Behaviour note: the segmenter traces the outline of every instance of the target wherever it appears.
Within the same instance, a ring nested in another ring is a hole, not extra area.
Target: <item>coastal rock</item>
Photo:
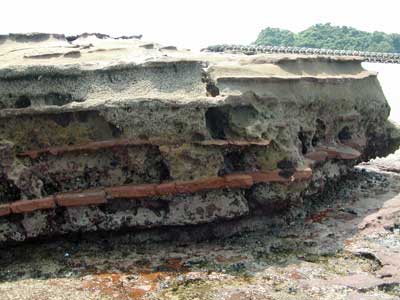
[[[164,228],[239,220],[257,215],[274,214],[301,205],[349,172],[355,164],[392,152],[400,143],[398,128],[388,121],[390,109],[375,74],[362,68],[360,59],[334,56],[308,56],[293,54],[261,54],[250,56],[243,54],[197,53],[145,42],[136,37],[115,39],[102,34],[88,34],[67,38],[62,35],[33,34],[1,36],[0,41],[0,193],[0,243],[68,233],[104,230]]]

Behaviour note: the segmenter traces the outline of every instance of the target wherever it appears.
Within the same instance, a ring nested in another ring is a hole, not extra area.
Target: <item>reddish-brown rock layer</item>
[[[297,170],[289,177],[284,177],[280,175],[281,170],[277,170],[265,172],[241,173],[236,173],[218,177],[203,178],[195,180],[185,181],[170,182],[158,184],[145,184],[120,186],[104,188],[104,190],[90,190],[77,192],[57,194],[46,198],[29,200],[21,200],[8,204],[0,206],[0,216],[6,216],[12,213],[17,214],[26,213],[38,210],[51,209],[57,206],[64,207],[72,207],[94,205],[106,204],[108,199],[138,199],[166,195],[189,194],[198,192],[228,188],[236,189],[241,188],[246,189],[257,183],[271,183],[275,182],[282,183],[290,183],[296,181],[311,180],[312,172],[310,168],[302,170]]]
[[[75,206],[82,206],[98,204],[103,204],[107,202],[105,192],[100,190],[101,191],[87,191],[79,193],[68,193],[56,195],[55,198],[57,205],[62,206],[68,207]]]
[[[0,205],[0,217],[3,216],[5,216],[11,214],[11,212],[10,205],[8,204],[4,204],[6,205]]]
[[[14,214],[31,212],[33,211],[47,209],[55,208],[55,202],[54,197],[49,197],[45,198],[32,200],[22,200],[14,202],[10,205],[11,210]]]

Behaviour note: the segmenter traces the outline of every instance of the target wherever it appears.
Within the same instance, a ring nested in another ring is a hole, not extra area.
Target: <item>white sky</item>
[[[300,31],[316,23],[330,22],[336,25],[347,25],[369,31],[400,32],[399,0],[362,1],[340,0],[299,0],[295,1],[281,0],[268,1],[250,0],[245,1],[225,0],[203,0],[199,1],[181,0],[159,1],[151,0],[139,1],[107,0],[67,0],[63,1],[51,0],[1,0],[0,33],[4,34],[12,32],[48,32],[74,34],[85,32],[99,32],[114,35],[126,35],[143,34],[143,40],[195,49],[218,43],[239,43],[246,44],[254,41],[260,30],[268,26],[285,28],[294,31]]]

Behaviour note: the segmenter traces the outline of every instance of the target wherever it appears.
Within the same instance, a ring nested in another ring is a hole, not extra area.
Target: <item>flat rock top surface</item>
[[[0,250],[0,295],[3,300],[20,299],[168,299],[222,299],[226,300],[257,299],[400,299],[400,169],[392,167],[389,173],[384,166],[386,161],[382,158],[377,165],[373,162],[357,167],[357,171],[334,188],[324,203],[313,208],[312,214],[293,223],[270,231],[260,230],[240,236],[198,243],[183,242],[179,243],[138,243],[131,240],[129,234],[100,236],[88,240],[84,239],[28,244]],[[399,154],[386,162],[399,161]]]
[[[264,81],[277,82],[288,79],[293,80],[357,80],[377,75],[362,68],[361,63],[362,59],[355,57],[313,56],[282,54],[263,54],[255,55],[197,52],[146,42],[136,38],[116,39],[99,35],[82,35],[69,40],[62,35],[42,34],[31,34],[29,35],[16,35],[0,36],[0,80],[0,84],[8,84],[9,80],[28,78],[30,87],[46,85],[44,78],[54,78],[59,75],[76,77],[80,87],[85,87],[87,91],[85,102],[74,102],[65,106],[61,109],[79,109],[98,105],[116,103],[144,98],[183,103],[194,101],[218,102],[237,92],[229,87],[240,81],[246,85],[249,81],[257,84]],[[230,82],[229,86],[224,93],[216,97],[207,96],[205,77],[218,85],[222,82]],[[115,75],[116,79],[111,83],[101,77],[103,70],[108,77]],[[87,78],[85,74],[95,74],[96,78]],[[58,80],[57,86],[63,87],[63,80]]]
[[[264,54],[260,55],[230,54],[199,52],[195,52],[185,49],[178,49],[173,46],[163,46],[159,44],[146,42],[136,38],[124,39],[117,39],[95,35],[81,35],[69,41],[62,35],[42,34],[32,34],[30,35],[20,35],[0,36],[0,69],[24,69],[34,66],[53,66],[61,69],[76,68],[83,70],[101,69],[114,66],[135,65],[140,65],[158,62],[194,61],[205,62],[222,66],[218,69],[219,75],[262,76],[315,76],[323,78],[327,76],[342,76],[351,75],[364,76],[370,73],[362,69],[359,64],[363,59],[355,57],[335,57],[282,54]],[[315,68],[306,65],[300,66],[290,66],[290,62],[297,61],[295,60],[325,62],[357,62],[354,66],[345,64],[341,67],[329,68]],[[243,66],[246,66],[247,72],[243,73]]]

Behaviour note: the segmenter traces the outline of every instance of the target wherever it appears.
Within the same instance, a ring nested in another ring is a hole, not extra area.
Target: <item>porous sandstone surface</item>
[[[360,57],[349,58],[288,55],[260,55],[197,53],[140,41],[134,38],[113,39],[103,35],[83,35],[66,39],[63,35],[31,34],[2,36],[0,42],[0,242],[13,242],[45,236],[82,232],[211,224],[216,227],[229,220],[246,220],[256,216],[269,216],[294,206],[301,206],[315,195],[322,192],[326,184],[347,174],[357,162],[388,154],[398,146],[400,139],[396,128],[387,121],[390,110],[375,74],[362,69]]]

